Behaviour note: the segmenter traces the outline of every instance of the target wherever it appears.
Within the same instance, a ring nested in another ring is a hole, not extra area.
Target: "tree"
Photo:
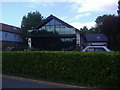
[[[96,29],[94,30],[101,32],[99,33],[104,33],[108,38],[108,47],[112,49],[113,50],[119,50],[116,48],[120,48],[120,46],[117,45],[117,43],[119,43],[120,43],[120,42],[117,41],[120,41],[117,39],[120,39],[119,37],[120,33],[120,29],[119,28],[120,22],[118,16],[112,15],[102,15],[104,16],[100,16],[96,19],[95,23],[96,21],[96,28],[95,26]]]
[[[103,33],[109,37],[112,36],[114,37],[120,33],[120,30],[118,28],[118,17],[114,15],[102,15],[104,16],[100,16],[96,19],[95,23],[96,21],[97,27],[96,25],[96,30],[97,30],[101,33]]]
[[[80,28],[81,33],[85,34],[88,33],[88,34],[99,33],[98,29],[95,28],[97,27],[92,27],[89,29],[88,30],[87,26],[82,27],[84,28]]]
[[[95,27],[92,27],[86,32],[90,34],[97,33],[99,33],[98,29],[97,31]]]
[[[21,28],[23,41],[25,46],[27,45],[27,30],[36,29],[34,28],[40,24],[42,20],[44,20],[43,16],[37,11],[35,12],[29,12],[26,17],[26,15],[24,16],[23,16],[21,24]]]
[[[118,2],[118,10],[117,10],[119,17],[120,15],[120,0]]]
[[[82,27],[84,28],[80,28],[80,31],[85,34],[85,32],[86,34],[88,30],[87,26]]]

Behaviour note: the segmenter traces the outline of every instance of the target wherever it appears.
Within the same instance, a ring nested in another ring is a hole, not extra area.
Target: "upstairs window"
[[[6,37],[8,37],[8,33],[6,31],[5,36]]]
[[[17,30],[17,28],[15,27],[12,28],[15,30]]]
[[[14,38],[16,38],[16,34],[14,34]]]
[[[100,36],[97,36],[97,39],[100,39]]]

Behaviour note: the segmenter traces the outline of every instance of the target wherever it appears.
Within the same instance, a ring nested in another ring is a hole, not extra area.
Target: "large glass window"
[[[76,38],[71,35],[67,35],[70,34],[75,34],[75,30],[74,28],[70,28],[62,23],[58,20],[52,19],[52,20],[43,26],[38,30],[42,31],[38,33],[40,33],[38,36],[38,38],[34,37],[36,38],[32,38],[32,45],[34,48],[38,48],[40,50],[66,50],[64,51],[74,50],[76,47]],[[39,37],[41,33],[42,35],[43,33],[43,37],[41,34],[41,37]],[[59,34],[57,37],[56,34]],[[50,36],[53,35],[53,37]],[[48,44],[49,42],[49,46]],[[61,37],[58,37],[59,36]]]
[[[41,29],[44,30],[46,29],[44,25]]]
[[[59,34],[75,34],[75,32],[74,28],[68,28],[68,27],[64,25],[60,22],[56,20],[53,19],[45,25],[40,29],[38,30],[45,30],[49,32],[53,32],[53,34],[55,30],[56,31],[58,35]]]

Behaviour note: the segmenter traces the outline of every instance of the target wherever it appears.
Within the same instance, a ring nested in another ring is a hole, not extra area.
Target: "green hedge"
[[[2,58],[3,74],[15,75],[25,77],[37,79],[40,79],[54,81],[69,83],[80,85],[82,84],[84,85],[88,85],[101,87],[110,88],[119,88],[120,86],[119,78],[120,76],[120,52],[61,52],[37,51],[16,51],[14,52],[3,52],[2,55],[3,55]]]

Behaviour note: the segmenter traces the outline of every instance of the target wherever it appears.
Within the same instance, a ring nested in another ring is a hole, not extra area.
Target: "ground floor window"
[[[30,39],[32,40],[32,48],[34,48],[38,50],[44,50],[57,51],[55,50],[59,51],[63,51],[62,50],[66,51],[70,51],[75,50],[76,46],[76,38],[60,38],[56,37],[58,38],[34,38]]]

